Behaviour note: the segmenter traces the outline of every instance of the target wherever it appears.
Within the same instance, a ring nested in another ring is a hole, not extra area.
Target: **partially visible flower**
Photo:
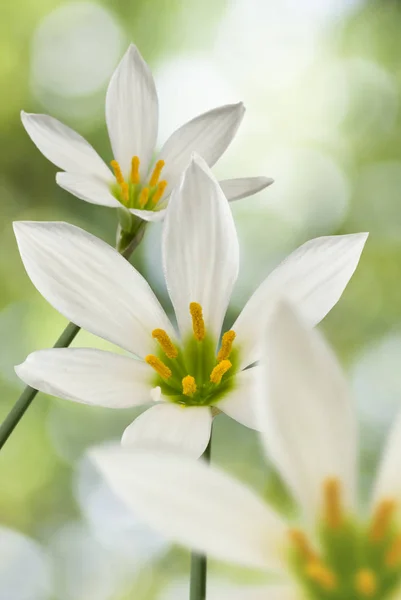
[[[246,487],[218,470],[182,457],[118,446],[92,450],[92,456],[114,491],[149,524],[173,540],[220,559],[276,573],[275,586],[266,585],[264,597],[284,600],[400,600],[401,593],[401,415],[394,425],[378,473],[367,516],[357,504],[357,436],[356,415],[343,374],[332,353],[317,332],[306,327],[287,304],[280,303],[268,324],[263,372],[264,394],[258,399],[265,428],[262,438],[266,448],[298,502],[303,519],[296,523],[287,521]],[[243,596],[245,600],[260,600],[263,596],[260,589],[250,590]]]
[[[193,150],[203,156],[209,166],[213,166],[231,143],[246,111],[242,103],[222,106],[202,114],[185,124],[171,135],[155,158],[154,153],[158,129],[158,99],[155,85],[151,72],[136,47],[131,44],[110,80],[106,98],[106,120],[114,158],[110,169],[87,141],[71,129],[50,116],[22,112],[22,122],[27,132],[44,156],[64,171],[57,174],[56,181],[63,188],[79,198],[90,203],[117,208],[123,206],[133,214],[147,221],[159,220],[164,217],[168,197],[188,163]],[[228,199],[234,200],[254,194],[271,184],[273,180],[264,176],[221,181],[221,185]]]
[[[203,452],[209,440],[213,414],[221,410],[247,427],[258,428],[250,398],[254,395],[259,367],[253,365],[259,358],[264,322],[275,295],[279,293],[292,299],[312,325],[319,322],[338,300],[356,267],[367,236],[360,234],[320,238],[307,242],[286,259],[262,284],[246,305],[231,330],[224,333],[218,349],[222,325],[237,276],[239,264],[238,240],[230,207],[218,183],[202,159],[194,157],[171,198],[163,233],[163,259],[166,282],[175,312],[179,331],[178,335],[144,278],[111,247],[81,229],[62,223],[19,222],[14,226],[23,262],[33,283],[47,300],[71,321],[135,354],[140,360],[92,349],[54,349],[35,352],[16,368],[18,376],[28,384],[47,393],[79,402],[116,408],[141,405],[153,401],[158,403],[138,417],[125,431],[122,442],[149,441],[177,445],[198,456]]]

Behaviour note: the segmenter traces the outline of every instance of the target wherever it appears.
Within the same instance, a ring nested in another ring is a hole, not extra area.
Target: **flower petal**
[[[114,156],[126,176],[130,172],[132,156],[138,156],[141,162],[140,167],[141,175],[146,175],[155,145],[158,128],[158,100],[154,80],[149,68],[136,47],[131,44],[111,78],[106,97],[106,119]]]
[[[163,171],[163,177],[168,183],[166,194],[170,192],[178,182],[179,178],[191,159],[191,154],[195,152],[202,156],[209,166],[213,166],[228,147],[235,135],[245,113],[245,109],[242,103],[226,105],[204,113],[188,122],[173,133],[163,146],[158,157],[166,162]]]
[[[172,195],[164,224],[163,237],[163,260],[167,286],[175,310],[180,331],[183,335],[192,329],[189,307],[190,302],[197,302],[202,306],[206,327],[210,329],[217,342],[234,283],[238,275],[239,253],[237,234],[229,205],[212,173],[201,157],[193,157],[183,176],[181,184]]]
[[[91,175],[76,173],[71,173],[59,172],[56,176],[56,181],[59,186],[77,197],[90,203],[105,206],[117,208],[121,206],[117,199],[111,194],[109,185],[106,181]]]
[[[148,447],[154,450],[161,450],[170,449],[185,453],[199,459],[205,450],[210,439],[212,420],[212,415],[209,407],[186,407],[168,402],[152,407],[144,412],[129,425],[123,434],[122,443],[127,446],[135,446]]]
[[[261,334],[266,319],[277,297],[288,298],[310,325],[318,324],[333,307],[337,303],[357,266],[368,234],[366,233],[348,235],[321,237],[308,241],[289,256],[268,276],[251,297],[233,326],[237,334],[237,339],[241,346],[241,359],[244,367],[260,359]]]
[[[246,586],[232,586],[230,590],[228,587],[214,590],[213,586],[210,586],[210,595],[208,592],[208,600],[303,600],[298,587],[285,584],[279,584],[255,586],[248,585]]]
[[[142,357],[155,351],[155,342],[151,336],[152,329],[163,328],[174,338],[174,332],[166,315],[144,278],[115,250],[101,240],[79,228],[62,222],[15,222],[14,228],[21,256],[28,275],[39,292],[65,317],[94,334],[104,338]]]
[[[211,468],[202,461],[195,461],[191,458],[175,456],[171,453],[149,452],[114,446],[107,448],[97,448],[92,451],[92,456],[114,492],[146,522],[168,538],[220,559],[248,566],[267,568],[280,568],[277,546],[283,541],[285,527],[279,517],[250,490],[221,471]]]
[[[229,201],[237,200],[246,197],[251,196],[259,192],[274,183],[273,179],[260,176],[262,177],[256,177],[240,178],[223,180],[219,182],[221,188],[224,194]]]
[[[152,211],[137,209],[128,209],[131,213],[137,216],[145,221],[152,222],[156,222],[160,221],[164,219],[166,215],[167,208]]]
[[[263,360],[265,391],[259,401],[260,417],[264,427],[262,438],[268,455],[273,459],[287,483],[308,516],[315,516],[321,508],[324,479],[333,477],[339,479],[345,504],[353,507],[356,490],[357,432],[355,410],[351,400],[346,380],[332,352],[317,331],[307,328],[291,308],[283,301],[275,307],[267,326],[264,356]]]
[[[254,409],[254,400],[260,392],[260,383],[261,371],[260,367],[256,366],[245,370],[235,376],[235,388],[225,397],[216,404],[216,407],[235,420],[247,427],[257,430],[261,428],[260,420]]]
[[[374,505],[381,500],[387,498],[394,498],[399,504],[401,501],[401,483],[400,479],[401,459],[401,413],[400,413],[391,429],[378,472],[373,497],[373,503]]]
[[[27,384],[47,394],[81,403],[113,408],[124,408],[141,405],[151,401],[150,393],[152,382],[152,371],[146,363],[129,357],[94,349],[67,348],[58,348],[38,351],[29,355],[25,362],[15,367],[16,374]]]
[[[21,116],[22,122],[28,134],[34,143],[46,158],[58,167],[66,171],[88,175],[92,175],[108,181],[112,181],[112,174],[104,162],[88,142],[73,130],[52,117],[41,114],[30,114],[22,111]]]

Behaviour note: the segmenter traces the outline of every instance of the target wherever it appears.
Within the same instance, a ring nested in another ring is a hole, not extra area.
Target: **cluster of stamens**
[[[291,549],[291,562],[297,576],[309,593],[310,598],[316,600],[330,599],[335,600],[359,600],[366,599],[383,600],[389,598],[401,583],[401,535],[395,531],[394,516],[396,504],[392,499],[386,499],[378,504],[368,525],[359,526],[352,521],[345,512],[342,502],[340,482],[335,478],[325,480],[323,488],[323,505],[322,522],[318,532],[320,551],[316,550],[313,544],[304,532],[298,529],[292,529],[289,533]]]
[[[153,329],[152,336],[158,343],[163,356],[149,355],[144,359],[156,372],[166,385],[165,389],[173,401],[186,405],[209,404],[209,400],[216,394],[217,388],[225,379],[225,375],[234,367],[229,359],[232,352],[236,332],[230,330],[223,335],[220,349],[217,355],[211,354],[201,305],[193,301],[189,306],[190,313],[192,320],[192,340],[187,354],[192,352],[193,356],[189,366],[184,352],[175,345],[167,333],[161,329]],[[207,376],[204,374],[207,369]]]
[[[124,177],[120,165],[116,160],[111,161],[111,165],[113,169],[117,184],[114,191],[117,198],[122,204],[128,208],[137,208],[151,210],[155,208],[163,195],[167,185],[167,180],[159,181],[162,170],[165,164],[163,160],[157,161],[147,184],[143,186],[140,179],[140,160],[138,156],[133,156],[131,163],[131,172],[127,181]]]

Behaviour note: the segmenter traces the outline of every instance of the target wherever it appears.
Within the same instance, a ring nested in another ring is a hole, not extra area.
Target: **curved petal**
[[[31,114],[21,111],[21,120],[28,134],[34,143],[46,158],[58,167],[64,170],[82,174],[95,176],[105,180],[111,180],[112,176],[110,171],[104,162],[89,143],[82,137],[70,128],[53,118],[49,116],[41,114]]]
[[[164,219],[166,215],[167,208],[157,210],[153,211],[137,209],[128,209],[131,213],[137,216],[145,221],[152,222],[156,222],[160,221]]]
[[[373,503],[374,505],[386,498],[394,498],[399,504],[401,500],[401,483],[400,479],[401,459],[401,412],[391,429],[378,472],[373,495]]]
[[[285,527],[279,517],[250,490],[221,471],[211,468],[202,461],[166,454],[136,450],[132,448],[111,447],[93,449],[92,456],[114,492],[148,524],[172,540],[219,559],[253,567],[280,569],[278,546],[285,540]]]
[[[216,407],[235,420],[249,428],[260,431],[261,427],[260,420],[254,409],[254,403],[255,399],[260,393],[260,383],[261,371],[260,367],[256,366],[245,370],[235,376],[235,388],[229,394],[216,404]]]
[[[217,341],[234,284],[238,275],[239,253],[237,234],[229,205],[212,173],[200,157],[194,157],[183,175],[181,184],[171,196],[163,231],[163,261],[167,286],[175,310],[180,331],[183,335],[192,328],[189,307],[190,302],[197,302],[202,306],[206,327],[210,329]]]
[[[170,449],[185,453],[198,459],[203,453],[207,446],[210,438],[212,421],[211,411],[209,407],[185,407],[169,402],[154,406],[147,410],[134,420],[132,424],[128,426],[123,435],[122,442],[124,446],[133,446],[148,447],[154,450],[163,450]]]
[[[259,192],[274,183],[274,179],[260,176],[262,177],[256,177],[240,178],[223,180],[219,182],[221,188],[224,194],[229,201],[237,200],[246,197],[251,196]]]
[[[152,372],[147,364],[139,360],[109,352],[93,349],[67,348],[57,348],[34,352],[29,355],[25,362],[15,367],[16,374],[28,385],[47,394],[85,404],[114,408],[124,408],[141,405],[151,401],[150,393],[152,382]]]
[[[141,175],[146,175],[155,145],[158,128],[158,100],[154,80],[149,68],[136,47],[131,44],[111,78],[106,97],[106,120],[114,156],[126,176],[130,172],[132,156],[138,156],[141,162],[140,167]]]
[[[223,106],[204,113],[185,124],[173,133],[165,143],[160,152],[158,158],[165,161],[165,166],[163,170],[163,177],[168,183],[166,190],[166,195],[176,186],[183,171],[187,167],[193,152],[199,153],[209,166],[213,166],[231,143],[244,116],[245,110],[243,103],[241,103]]]
[[[106,181],[91,175],[72,173],[59,172],[56,176],[56,181],[59,186],[77,197],[90,203],[105,206],[116,208],[121,206],[117,199],[111,194],[109,185]]]
[[[280,302],[273,312],[266,329],[265,355],[263,362],[265,391],[260,397],[259,405],[260,417],[265,430],[262,437],[268,456],[273,459],[287,483],[308,516],[316,516],[321,508],[324,481],[330,478],[338,478],[342,489],[343,501],[348,507],[354,505],[356,489],[357,436],[356,415],[345,378],[333,354],[317,331],[306,327],[287,304]]]
[[[64,316],[81,327],[122,347],[142,357],[155,351],[155,343],[151,336],[152,329],[163,328],[174,338],[174,332],[166,315],[144,278],[115,250],[101,240],[79,228],[62,222],[15,222],[14,229],[23,263],[31,280],[40,293]]]
[[[313,239],[305,243],[289,256],[271,273],[250,298],[233,327],[237,334],[237,339],[241,346],[243,368],[260,359],[261,338],[264,323],[277,298],[287,298],[307,321],[313,326],[320,322],[338,301],[357,267],[368,233],[356,234],[322,237]]]

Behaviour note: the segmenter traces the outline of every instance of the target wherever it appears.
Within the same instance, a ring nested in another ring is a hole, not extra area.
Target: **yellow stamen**
[[[336,588],[337,582],[335,574],[327,567],[319,561],[315,560],[310,562],[306,567],[306,572],[307,576],[316,583],[320,585],[325,591],[330,591]]]
[[[162,160],[158,160],[155,166],[150,179],[149,183],[149,187],[153,187],[157,185],[162,170],[165,164],[166,163]]]
[[[140,160],[138,156],[133,156],[132,160],[131,161],[131,182],[134,184],[138,184],[140,181],[140,175],[139,170]]]
[[[129,187],[128,185],[124,180],[121,184],[121,186],[122,198],[125,204],[128,204],[129,198]]]
[[[167,182],[166,180],[162,180],[157,184],[157,188],[152,198],[152,204],[155,205],[158,203],[164,193],[165,190],[167,186]]]
[[[217,361],[220,362],[228,358],[229,358],[236,335],[236,333],[232,330],[225,332],[222,339],[221,347],[218,353],[217,357]]]
[[[391,568],[400,565],[401,561],[401,535],[398,535],[393,542],[390,547],[385,557],[385,565]]]
[[[148,201],[149,193],[149,188],[146,187],[142,189],[142,190],[139,197],[139,204],[141,208],[144,208]]]
[[[328,526],[332,529],[336,529],[341,526],[342,520],[341,490],[340,482],[337,478],[328,478],[324,483],[324,518]]]
[[[371,597],[376,595],[377,589],[377,579],[376,575],[372,570],[368,569],[361,569],[356,573],[355,578],[355,588],[358,594],[367,598]]]
[[[317,556],[312,548],[310,543],[307,537],[304,532],[298,529],[294,528],[294,529],[289,530],[289,534],[291,542],[296,549],[301,555],[304,559],[311,562],[317,560]]]
[[[374,542],[378,542],[383,539],[387,531],[394,512],[396,507],[396,502],[391,499],[385,499],[379,503],[377,507],[373,516],[372,523],[370,529],[370,539]]]
[[[203,317],[203,313],[201,305],[195,302],[191,302],[189,307],[190,313],[192,317],[192,324],[195,340],[202,341],[205,337],[205,325]]]
[[[119,164],[116,160],[112,160],[110,164],[114,172],[115,177],[117,181],[120,186],[124,183],[124,178]]]
[[[222,378],[225,373],[232,367],[232,363],[228,360],[224,360],[219,363],[219,364],[215,366],[211,373],[210,378],[210,382],[216,384],[220,384]]]
[[[172,373],[170,369],[157,357],[153,355],[146,355],[145,360],[163,379],[167,379],[171,377]]]
[[[182,380],[183,394],[187,396],[193,396],[197,390],[196,382],[194,377],[190,375],[186,375]]]
[[[167,333],[162,329],[156,329],[152,331],[152,337],[157,340],[167,357],[171,359],[176,358],[178,354],[178,351],[171,340]]]

